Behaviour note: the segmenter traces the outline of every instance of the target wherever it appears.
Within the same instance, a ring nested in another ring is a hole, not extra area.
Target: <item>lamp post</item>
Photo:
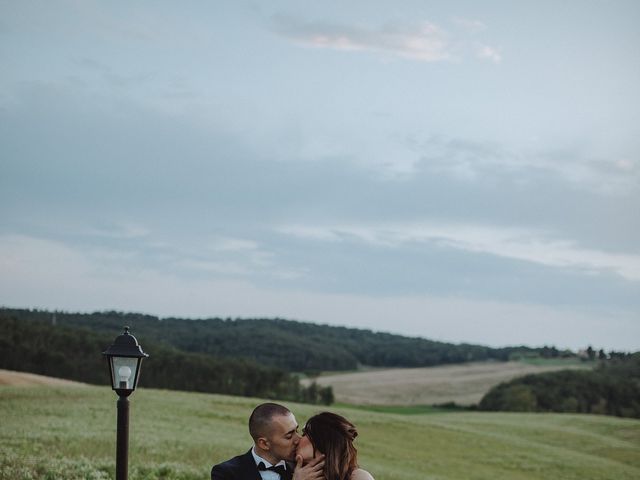
[[[117,404],[117,434],[116,457],[116,480],[127,480],[128,476],[129,401],[127,397],[135,390],[138,381],[142,359],[149,356],[142,349],[134,336],[129,333],[129,327],[124,326],[124,333],[118,336],[113,344],[102,354],[107,358],[110,372],[112,388],[119,397]]]

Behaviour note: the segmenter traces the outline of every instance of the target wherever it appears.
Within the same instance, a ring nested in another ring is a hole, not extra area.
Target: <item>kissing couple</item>
[[[254,443],[253,447],[246,453],[214,466],[211,471],[211,480],[375,480],[368,472],[358,467],[357,460],[357,452],[353,444],[357,434],[355,426],[344,417],[330,412],[322,412],[310,418],[306,423],[300,436],[298,432],[299,427],[293,413],[284,406],[273,403],[263,403],[255,408],[249,419],[249,431]]]

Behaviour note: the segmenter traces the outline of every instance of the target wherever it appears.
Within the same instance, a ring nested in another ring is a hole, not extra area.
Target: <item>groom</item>
[[[211,480],[323,480],[324,456],[313,460],[303,467],[301,457],[296,458],[296,448],[300,439],[298,432],[298,425],[294,416],[286,407],[273,403],[264,403],[255,408],[249,419],[249,431],[254,441],[254,446],[246,453],[214,466],[211,471]],[[297,465],[292,463],[297,460]]]

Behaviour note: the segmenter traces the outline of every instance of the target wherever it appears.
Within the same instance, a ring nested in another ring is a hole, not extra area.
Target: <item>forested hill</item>
[[[600,360],[597,367],[592,370],[579,371],[569,370],[524,376],[499,385],[491,389],[480,402],[479,408],[483,410],[590,413],[614,415],[618,416],[640,418],[640,352],[632,354],[616,353]]]
[[[73,313],[36,310],[0,308],[0,317],[12,317],[21,321],[37,322],[69,327],[80,327],[115,336],[121,333],[123,325],[128,325],[143,346],[149,343],[164,344],[186,352],[207,354],[219,357],[229,357],[249,359],[264,365],[299,372],[354,369],[361,365],[384,367],[414,367],[487,360],[507,360],[514,355],[522,354],[556,356],[560,354],[555,348],[535,349],[520,347],[493,348],[475,345],[446,343],[367,330],[323,325],[278,319],[246,319],[238,320],[215,318],[200,320],[165,318],[139,314],[115,312]]]
[[[333,400],[332,387],[319,387],[313,383],[305,388],[301,385],[298,376],[279,368],[260,365],[250,360],[186,352],[164,344],[145,339],[143,348],[152,355],[145,361],[140,383],[142,387],[193,391],[268,398],[313,403],[331,404]],[[0,313],[0,368],[40,374],[84,382],[104,385],[108,379],[106,359],[101,354],[114,339],[114,333],[98,332],[83,328],[20,319],[5,311]]]

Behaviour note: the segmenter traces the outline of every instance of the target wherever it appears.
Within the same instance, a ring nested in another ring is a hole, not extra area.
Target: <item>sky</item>
[[[192,318],[223,317],[274,317],[383,331],[459,343],[640,350],[640,3],[633,1],[386,1],[158,1],[0,1],[0,306],[78,311],[113,310]]]

